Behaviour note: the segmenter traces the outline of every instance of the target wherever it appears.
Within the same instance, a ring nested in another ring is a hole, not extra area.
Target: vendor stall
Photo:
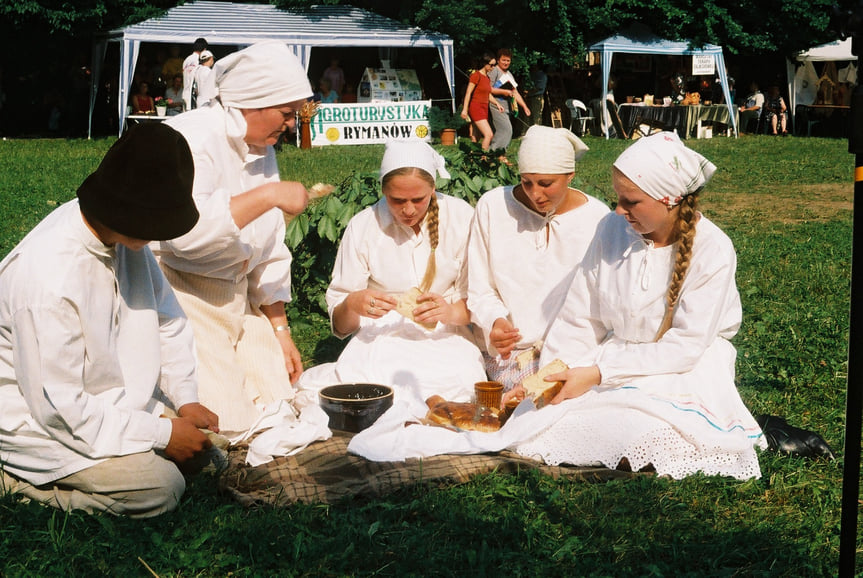
[[[122,132],[126,115],[125,106],[134,74],[141,42],[191,44],[195,38],[205,37],[211,46],[226,45],[242,47],[265,40],[283,41],[292,49],[307,71],[312,50],[317,47],[377,47],[383,49],[412,48],[432,48],[437,49],[449,89],[453,110],[455,105],[453,41],[446,35],[424,31],[352,6],[318,5],[301,10],[285,10],[269,4],[250,4],[199,0],[171,8],[161,16],[113,30],[97,37],[93,54],[89,116],[91,125],[102,65],[109,43],[120,43],[120,64],[118,104],[119,127]]]
[[[833,69],[836,73],[836,77],[829,80],[851,86],[857,85],[857,56],[851,53],[852,39],[848,38],[820,45],[799,53],[787,60],[787,72],[789,99],[788,108],[797,134],[810,134],[814,124],[830,119],[834,115],[846,114],[850,108],[846,102],[816,103],[819,84],[819,74],[814,64],[833,63]],[[845,126],[840,122],[835,125],[841,129]],[[801,119],[796,117],[801,113]]]
[[[673,41],[662,39],[643,30],[634,30],[627,33],[622,33],[606,39],[591,46],[589,51],[601,53],[602,83],[602,103],[608,97],[608,84],[614,53],[635,54],[668,55],[668,56],[683,55],[712,58],[714,62],[715,72],[720,81],[733,132],[737,132],[736,116],[731,99],[728,86],[726,69],[722,50],[720,46],[708,44],[700,48],[692,47],[688,41]],[[609,137],[608,124],[602,123],[605,136]]]

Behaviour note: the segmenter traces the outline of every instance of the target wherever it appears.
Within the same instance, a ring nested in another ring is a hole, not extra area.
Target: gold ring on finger
[[[370,301],[370,305],[373,309],[375,307],[376,303],[376,301],[374,297],[371,297]]]

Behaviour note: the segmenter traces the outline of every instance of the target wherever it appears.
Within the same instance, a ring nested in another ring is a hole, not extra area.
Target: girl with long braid
[[[467,401],[473,393],[473,383],[486,379],[481,355],[469,327],[470,317],[466,303],[467,291],[466,252],[473,209],[467,202],[435,192],[435,176],[448,177],[442,156],[422,141],[392,141],[387,144],[381,167],[382,200],[352,217],[342,237],[326,297],[333,333],[340,338],[353,337],[337,361],[308,369],[300,380],[300,388],[311,389],[342,382],[370,382],[394,386],[397,396],[409,390],[423,400],[435,393],[453,401]]]
[[[560,358],[571,369],[545,378],[566,383],[552,403],[569,405],[562,417],[532,439],[518,445],[517,452],[553,463],[589,464],[598,462],[612,468],[625,464],[635,470],[652,467],[658,474],[679,478],[698,472],[731,476],[742,479],[761,476],[755,446],[766,447],[761,430],[741,400],[734,383],[735,348],[729,343],[741,324],[742,308],[735,281],[736,255],[731,240],[697,209],[697,195],[715,171],[715,166],[699,154],[685,147],[675,133],[661,133],[638,140],[614,162],[612,181],[619,200],[615,213],[603,220],[576,274],[559,317],[552,325],[542,351],[540,366]],[[517,398],[524,393],[519,386],[508,396]]]

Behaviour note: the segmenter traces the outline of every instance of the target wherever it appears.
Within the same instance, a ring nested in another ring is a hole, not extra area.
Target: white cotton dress
[[[766,448],[761,430],[739,396],[734,382],[736,350],[729,341],[740,327],[742,309],[735,281],[736,255],[730,239],[703,215],[697,224],[691,261],[670,330],[658,341],[654,339],[664,313],[666,293],[675,257],[675,246],[657,248],[634,231],[621,215],[609,215],[598,227],[596,237],[577,272],[560,315],[551,328],[541,355],[541,366],[559,357],[571,367],[597,364],[602,376],[601,384],[581,397],[563,403],[568,408],[561,418],[533,438],[516,444],[516,452],[552,464],[588,465],[598,463],[614,468],[625,457],[634,471],[651,464],[659,475],[681,478],[696,472],[725,475],[743,479],[761,476],[755,447]]]
[[[359,382],[385,384],[394,387],[396,399],[407,395],[423,400],[435,394],[454,401],[467,401],[473,394],[474,382],[486,380],[481,354],[468,327],[439,324],[432,330],[427,330],[394,310],[378,320],[362,316],[360,326],[336,362],[323,364],[306,370],[298,383],[299,389],[316,390],[327,385]],[[368,288],[383,291],[396,296],[418,286],[423,278],[431,249],[425,223],[418,234],[392,218],[385,198],[352,217],[341,240],[326,298],[331,319],[334,310],[350,293]],[[436,252],[436,275],[430,291],[442,295],[450,304],[467,296],[466,253],[473,208],[464,201],[437,193],[439,209],[439,242]]]
[[[202,403],[220,416],[220,426],[223,432],[244,432],[262,416],[262,407],[282,400],[292,400],[295,393],[286,369],[281,346],[260,306],[291,301],[291,254],[284,241],[286,227],[282,210],[272,208],[241,229],[235,224],[230,207],[232,198],[261,185],[280,181],[274,147],[252,150],[244,141],[247,126],[240,110],[223,107],[216,100],[209,105],[173,117],[165,123],[184,135],[191,149],[195,167],[193,197],[201,218],[191,232],[170,241],[153,241],[150,246],[194,329],[198,361],[199,393]]]
[[[482,331],[484,349],[488,354],[486,369],[491,378],[503,382],[507,390],[537,370],[537,359],[523,366],[516,361],[520,354],[542,343],[551,324],[563,303],[574,273],[593,237],[597,225],[610,209],[599,200],[583,193],[587,203],[561,214],[542,215],[527,207],[515,198],[513,185],[494,189],[484,194],[478,202],[472,226],[468,257],[469,267],[468,305],[474,322]],[[499,318],[507,319],[519,330],[521,337],[508,360],[503,360],[487,339],[494,323]]]

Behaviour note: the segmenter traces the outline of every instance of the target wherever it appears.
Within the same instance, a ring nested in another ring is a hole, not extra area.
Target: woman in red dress
[[[491,53],[485,52],[482,57],[482,65],[475,71],[470,76],[463,103],[463,108],[461,114],[462,118],[472,123],[471,140],[475,143],[477,130],[482,136],[482,149],[487,151],[493,137],[493,132],[488,120],[490,103],[496,106],[503,112],[502,106],[494,99],[490,99],[491,85],[487,75],[496,64],[496,59]]]
[[[148,83],[142,81],[139,85],[138,93],[132,96],[132,109],[134,114],[152,114],[156,112],[153,98],[148,93]]]

